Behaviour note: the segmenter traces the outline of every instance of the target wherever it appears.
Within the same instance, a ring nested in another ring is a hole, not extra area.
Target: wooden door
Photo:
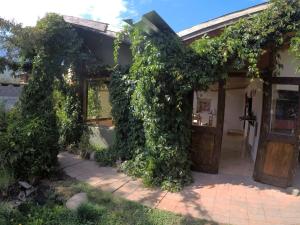
[[[200,126],[192,125],[192,145],[191,150],[192,170],[209,173],[218,173],[220,155],[221,151],[222,138],[223,130],[224,114],[225,104],[225,93],[224,82],[220,81],[218,85],[218,98],[216,118],[216,126]]]
[[[298,140],[299,138],[299,126],[300,86],[300,82],[299,78],[272,78],[268,80],[265,80],[263,88],[263,108],[261,129],[259,145],[255,164],[254,179],[261,182],[281,187],[286,187],[291,185],[294,177],[299,150]]]

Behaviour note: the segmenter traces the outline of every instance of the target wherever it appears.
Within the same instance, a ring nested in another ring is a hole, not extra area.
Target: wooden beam
[[[295,85],[300,85],[300,78],[298,77],[273,77],[269,79],[272,84],[280,84]]]

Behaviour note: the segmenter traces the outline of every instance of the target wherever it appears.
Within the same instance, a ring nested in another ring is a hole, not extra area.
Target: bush
[[[55,123],[55,117],[40,117],[26,118],[20,117],[20,116],[16,109],[10,116],[7,132],[0,136],[1,144],[2,148],[0,154],[1,160],[7,168],[11,169],[14,175],[18,178],[28,178],[38,176],[43,176],[47,175],[56,169],[58,149],[57,143],[58,135],[57,131],[53,129],[52,124]]]
[[[49,207],[50,206],[37,207],[32,203],[30,206],[30,211],[27,215],[26,213],[27,218],[26,219],[26,224],[35,225],[77,225],[81,224],[74,213],[63,206],[59,206]]]
[[[0,203],[0,223],[1,225],[16,224],[22,224],[25,219],[23,215],[17,210],[10,207],[7,203],[1,202]]]

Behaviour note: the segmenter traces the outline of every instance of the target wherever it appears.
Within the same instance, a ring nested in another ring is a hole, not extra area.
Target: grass
[[[17,209],[12,209],[5,203],[0,203],[0,225],[20,225],[18,224],[27,225],[203,225],[216,224],[204,220],[200,220],[189,218],[163,211],[149,208],[140,204],[122,199],[111,194],[91,187],[86,184],[71,180],[51,182],[51,190],[46,204],[42,206],[38,206],[35,202],[31,202],[23,205]],[[80,192],[86,192],[88,196],[89,202],[83,205],[81,205],[77,211],[70,211],[64,207],[66,200],[76,193]]]

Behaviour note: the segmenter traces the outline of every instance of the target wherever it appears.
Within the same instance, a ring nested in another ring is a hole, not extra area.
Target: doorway
[[[255,137],[256,137],[254,129],[258,126],[257,119],[252,119],[257,116],[255,110],[255,105],[257,100],[253,93],[253,85],[248,78],[242,77],[232,77],[227,80],[225,90],[226,95],[225,102],[225,108],[223,132],[219,171],[220,174],[225,174],[252,177],[254,166],[254,162],[251,153],[255,147]]]

